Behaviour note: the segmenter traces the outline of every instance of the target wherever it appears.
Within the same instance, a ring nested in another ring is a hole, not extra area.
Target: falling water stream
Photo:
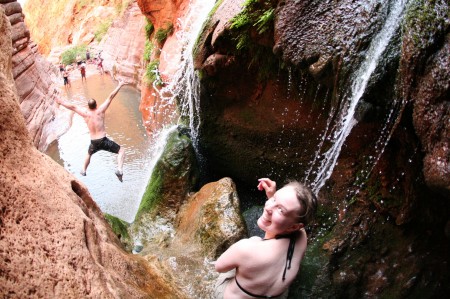
[[[316,177],[312,180],[311,185],[316,195],[331,175],[343,145],[347,137],[357,122],[354,116],[357,105],[364,93],[370,78],[376,67],[383,53],[400,24],[402,13],[407,0],[395,0],[391,5],[389,14],[382,29],[372,41],[367,51],[365,59],[357,71],[354,73],[351,85],[350,96],[345,99],[339,112],[337,124],[335,130],[331,131],[328,136],[323,138],[330,138],[332,142],[332,146],[320,157],[320,164],[316,173]]]
[[[176,72],[170,81],[161,89],[156,88],[162,100],[173,102],[178,100],[180,109],[180,117],[188,117],[191,131],[191,135],[195,148],[198,141],[197,137],[198,129],[200,125],[199,85],[199,80],[194,70],[193,57],[193,49],[198,36],[208,15],[215,4],[215,1],[210,0],[204,1],[191,1],[188,12],[183,19],[179,19],[179,26],[180,30],[177,34],[177,39],[182,45],[181,59]]]

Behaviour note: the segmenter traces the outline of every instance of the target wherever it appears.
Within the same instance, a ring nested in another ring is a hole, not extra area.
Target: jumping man
[[[88,101],[88,109],[74,105],[57,98],[57,103],[73,111],[83,117],[89,129],[91,139],[91,143],[89,147],[87,156],[86,156],[82,171],[80,173],[85,177],[87,168],[90,162],[91,156],[99,150],[105,150],[119,155],[117,157],[118,167],[115,174],[122,183],[124,155],[125,153],[123,148],[113,141],[106,137],[105,124],[105,113],[112,101],[112,100],[117,94],[121,87],[127,83],[119,81],[119,85],[111,93],[105,101],[98,108],[96,102],[93,98]]]

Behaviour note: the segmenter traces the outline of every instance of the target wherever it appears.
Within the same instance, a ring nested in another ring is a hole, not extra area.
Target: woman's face
[[[257,222],[258,226],[264,231],[266,232],[266,237],[274,237],[280,234],[290,233],[294,230],[299,229],[297,221],[301,207],[295,193],[294,188],[290,186],[286,186],[277,191],[274,195],[266,201],[263,213]]]

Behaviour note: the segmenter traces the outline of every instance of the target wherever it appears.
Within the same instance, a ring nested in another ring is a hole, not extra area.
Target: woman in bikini
[[[313,218],[317,208],[317,199],[308,187],[296,181],[289,183],[276,192],[276,182],[266,178],[259,179],[258,190],[265,190],[268,199],[265,204],[263,212],[257,222],[258,226],[265,232],[264,238],[256,237],[241,240],[234,244],[219,257],[215,264],[215,270],[221,273],[216,284],[215,295],[216,299],[245,298],[287,298],[288,288],[296,277],[307,246],[307,236],[304,228]]]

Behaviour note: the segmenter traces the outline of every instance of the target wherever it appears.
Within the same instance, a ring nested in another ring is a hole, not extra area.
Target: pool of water
[[[81,116],[74,114],[72,124],[69,130],[57,140],[48,147],[47,154],[86,185],[92,196],[103,212],[116,216],[128,222],[132,222],[139,206],[141,198],[149,178],[149,167],[151,158],[150,141],[143,126],[141,114],[139,110],[140,92],[133,87],[126,85],[121,88],[106,113],[105,121],[107,136],[122,146],[125,150],[125,159],[123,169],[124,174],[122,184],[117,178],[114,173],[117,167],[117,155],[103,151],[95,153],[91,158],[91,162],[87,170],[87,176],[81,176],[80,171],[84,162],[90,142],[90,138],[88,128]],[[87,78],[87,82],[73,81],[71,87],[65,90],[70,101],[83,105],[87,105],[87,99],[95,98],[99,106],[118,84],[106,75],[95,75]]]

